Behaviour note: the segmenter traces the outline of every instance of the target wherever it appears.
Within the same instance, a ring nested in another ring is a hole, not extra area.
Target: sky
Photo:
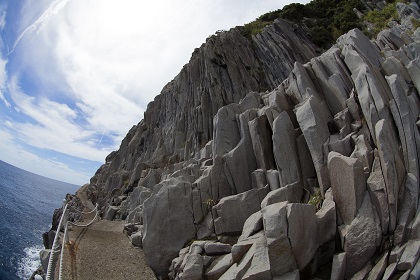
[[[87,183],[104,161],[107,155],[118,148],[129,129],[141,120],[148,103],[158,95],[165,84],[172,80],[189,60],[194,49],[201,46],[207,37],[219,30],[227,30],[235,26],[248,23],[264,13],[282,8],[290,0],[158,0],[150,1],[128,0],[0,0],[0,160],[37,174],[62,181],[81,185]],[[305,3],[310,1],[291,1]]]

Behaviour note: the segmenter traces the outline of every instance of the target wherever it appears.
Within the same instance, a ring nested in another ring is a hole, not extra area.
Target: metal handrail
[[[59,236],[60,229],[64,219],[67,219],[67,204],[65,199],[63,202],[63,210],[57,230],[55,235],[50,254],[49,259],[47,270],[46,278],[47,280],[54,279],[54,277],[51,278],[52,274],[52,269],[54,260],[54,256],[57,251],[56,250],[58,240]]]
[[[55,254],[61,250],[60,257],[59,280],[61,280],[62,276],[62,265],[64,248],[65,244],[69,244],[68,229],[68,225],[72,224],[71,225],[79,227],[86,227],[92,224],[98,217],[99,213],[98,208],[98,203],[92,211],[88,212],[84,212],[77,210],[80,213],[85,214],[89,214],[96,210],[96,216],[87,224],[81,224],[83,225],[78,224],[68,221],[68,212],[69,206],[64,199],[63,204],[63,211],[54,239],[49,259],[46,277],[46,280],[54,280],[54,274],[52,270],[54,263]],[[57,251],[57,244],[59,237],[60,230],[64,223],[64,234],[62,240],[61,249]]]
[[[78,224],[68,221],[66,223],[64,234],[63,238],[64,242],[62,242],[62,246],[61,250],[60,259],[59,276],[59,280],[63,279],[62,278],[62,271],[63,265],[62,267],[64,252],[64,246],[67,244],[69,244],[68,227],[70,224],[74,226],[81,227],[87,227],[91,225],[95,220],[97,220],[99,214],[98,207],[99,207],[97,203],[95,207],[92,211],[86,212],[80,212],[83,214],[89,214],[93,212],[94,211],[96,211],[95,217],[88,223],[86,224]]]

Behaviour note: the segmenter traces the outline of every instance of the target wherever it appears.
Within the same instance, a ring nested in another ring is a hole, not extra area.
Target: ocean
[[[0,280],[28,279],[31,275],[40,265],[39,257],[39,253],[43,248],[42,233],[49,230],[52,220],[52,216],[55,208],[60,208],[67,192],[73,194],[81,187],[76,185],[58,181],[34,174],[18,168],[4,162],[0,160]]]

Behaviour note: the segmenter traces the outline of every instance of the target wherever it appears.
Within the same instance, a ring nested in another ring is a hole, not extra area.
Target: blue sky
[[[130,128],[141,120],[146,106],[179,71],[188,61],[194,49],[202,44],[208,36],[221,29],[226,29],[249,22],[266,12],[280,8],[289,1],[261,0],[161,0],[149,1],[127,0],[1,0],[0,8],[0,159],[23,169],[55,179],[81,185],[88,182],[109,153],[118,149],[120,143]]]

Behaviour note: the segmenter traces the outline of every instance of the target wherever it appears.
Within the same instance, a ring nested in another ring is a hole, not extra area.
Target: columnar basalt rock
[[[320,56],[303,31],[293,24],[279,20],[251,39],[243,37],[238,28],[209,37],[204,45],[194,51],[190,61],[148,106],[143,120],[129,131],[119,150],[109,155],[105,163],[92,178],[88,193],[106,209],[115,209],[115,217],[125,218],[127,222],[142,223],[142,242],[148,263],[160,277],[175,279],[292,279],[314,276],[325,265],[331,267],[331,279],[351,278],[355,275],[377,279],[399,275],[418,275],[418,239],[420,235],[419,194],[420,120],[420,44],[409,28],[396,26],[379,34],[376,41],[371,41],[357,28],[340,37],[335,45]],[[400,13],[411,11],[414,5],[399,8]]]

